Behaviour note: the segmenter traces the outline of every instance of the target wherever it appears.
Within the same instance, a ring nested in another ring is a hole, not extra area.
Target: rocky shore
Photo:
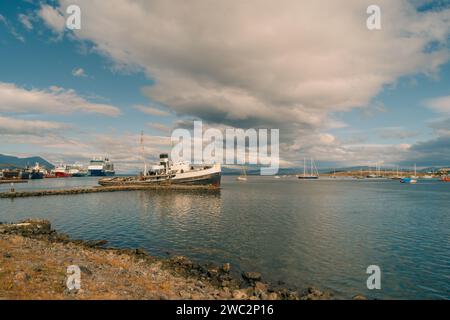
[[[232,267],[229,263],[222,266],[200,265],[181,255],[165,259],[153,257],[141,249],[121,249],[105,247],[107,241],[92,241],[72,240],[67,236],[52,229],[50,222],[43,220],[28,220],[13,224],[0,224],[0,299],[180,299],[234,299],[267,300],[332,299],[332,295],[311,287],[302,293],[286,288],[275,287],[263,281],[260,272],[244,272],[241,278],[233,277],[230,272]],[[77,265],[81,271],[81,289],[69,290],[66,284],[68,275],[66,268],[71,265]]]

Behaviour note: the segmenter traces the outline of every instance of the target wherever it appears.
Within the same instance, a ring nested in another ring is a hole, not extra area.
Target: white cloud
[[[171,127],[168,126],[161,123],[151,122],[149,123],[146,124],[146,125],[151,128],[165,133],[169,133],[171,131]]]
[[[379,32],[368,31],[365,25],[367,1],[354,0],[345,2],[313,1],[220,2],[192,1],[180,4],[176,1],[137,1],[113,0],[106,8],[102,1],[89,1],[75,0],[83,9],[84,29],[74,32],[79,38],[93,41],[99,51],[110,57],[119,65],[141,66],[157,83],[146,90],[148,96],[182,114],[194,115],[213,121],[256,121],[260,123],[296,123],[320,126],[331,112],[367,105],[385,84],[394,83],[399,77],[420,72],[435,72],[437,67],[449,59],[448,53],[445,49],[428,52],[423,51],[431,41],[447,41],[450,11],[438,13],[417,13],[407,1],[378,1],[383,10],[383,29]],[[62,0],[62,8],[74,1]]]
[[[146,114],[156,116],[168,116],[171,115],[167,112],[153,107],[140,105],[135,105],[134,108]]]
[[[67,125],[62,123],[45,121],[35,120],[29,120],[17,119],[9,117],[0,116],[0,134],[30,134],[41,135],[48,132],[55,131],[63,129],[67,127]]]
[[[447,47],[450,30],[450,10],[435,12],[417,12],[408,0],[380,0],[376,3],[382,8],[382,31],[369,31],[366,27],[366,9],[372,0],[322,1],[215,1],[195,0],[184,2],[165,0],[144,1],[110,0],[107,7],[101,0],[59,0],[61,9],[73,3],[83,7],[83,29],[74,31],[76,37],[93,43],[96,50],[110,58],[117,67],[143,70],[156,83],[144,89],[144,93],[155,102],[174,111],[179,115],[189,115],[209,122],[241,127],[265,127],[280,128],[284,146],[326,158],[359,159],[363,156],[370,157],[380,153],[388,157],[397,158],[401,152],[392,156],[382,150],[397,151],[399,146],[350,146],[326,136],[328,129],[346,125],[333,119],[333,113],[371,105],[375,96],[387,85],[394,84],[400,77],[422,73],[433,76],[450,57]],[[57,31],[62,28],[54,23],[57,11],[53,9],[53,15],[41,15],[45,21]],[[358,155],[356,150],[367,153]]]
[[[74,90],[69,90],[54,86],[47,90],[31,89],[27,89],[19,87],[11,83],[4,83],[0,82],[0,112],[21,113],[50,113],[63,114],[79,112],[96,113],[111,116],[118,116],[120,113],[120,109],[111,105],[88,102],[85,98],[78,96]]]
[[[49,27],[57,33],[61,33],[64,31],[65,25],[65,20],[63,15],[61,11],[57,10],[51,6],[46,4],[42,4],[38,12],[38,15],[46,24]]]
[[[31,20],[27,15],[23,14],[19,14],[18,17],[19,20],[22,24],[27,30],[32,30],[33,28],[33,24],[32,26]]]
[[[450,116],[450,96],[443,96],[445,97],[441,97],[430,99],[426,101],[425,102],[425,106],[435,111],[440,113],[449,114]]]
[[[23,43],[25,42],[25,38],[15,30],[15,29],[8,20],[4,16],[0,14],[0,23],[3,23],[4,25],[7,29],[15,38]]]
[[[87,77],[87,75],[84,70],[83,68],[76,68],[72,70],[72,75],[76,77]]]

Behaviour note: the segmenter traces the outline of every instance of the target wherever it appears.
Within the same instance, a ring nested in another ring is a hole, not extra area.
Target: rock
[[[267,296],[267,300],[278,300],[278,298],[279,298],[277,293],[273,292],[271,294],[270,292]]]
[[[169,299],[166,295],[161,293],[159,296],[159,299],[162,300],[169,300]]]
[[[257,272],[243,272],[242,275],[243,279],[247,281],[247,282],[251,282],[260,281],[262,277],[261,278],[261,273]]]
[[[80,271],[89,276],[91,276],[93,274],[92,271],[87,268],[88,267],[83,266],[79,266],[80,270]]]
[[[327,292],[324,292],[318,289],[313,287],[309,287],[306,292],[302,295],[301,300],[328,300],[332,299],[332,297],[331,293]]]
[[[313,287],[309,287],[307,290],[309,295],[310,294],[317,296],[320,296],[324,293],[318,289]]]
[[[52,233],[50,221],[46,220],[37,220],[39,219],[34,220],[30,219],[31,220],[25,220],[21,222],[13,224],[2,224],[0,227],[0,233],[12,234],[16,234],[24,236],[37,235],[48,234]]]
[[[261,282],[256,282],[254,286],[254,295],[259,298],[265,300],[267,299],[267,285]]]
[[[19,272],[15,274],[17,275],[14,276],[14,280],[18,282],[25,282],[31,279],[31,277],[26,273],[22,271]]]
[[[135,254],[141,256],[146,256],[148,255],[146,251],[144,250],[146,249],[140,248],[136,249],[135,250]]]
[[[36,272],[42,272],[43,270],[43,266],[41,265],[37,265],[33,267],[33,271]]]
[[[216,267],[212,267],[210,268],[209,268],[207,273],[209,277],[214,278],[212,277],[217,277],[217,276],[219,273],[219,269]]]
[[[262,282],[260,282],[259,281],[255,283],[254,288],[256,290],[263,291],[267,291],[268,285]]]
[[[229,273],[231,268],[231,267],[230,263],[225,263],[224,265],[223,263],[222,270],[223,271],[226,273]]]
[[[91,248],[99,247],[103,246],[107,244],[107,240],[87,240],[89,241],[84,241],[84,245]]]
[[[232,297],[235,299],[239,300],[243,300],[248,298],[247,294],[242,290],[235,290],[234,292],[233,290]]]
[[[351,299],[356,300],[368,300],[365,296],[358,294],[356,295]]]

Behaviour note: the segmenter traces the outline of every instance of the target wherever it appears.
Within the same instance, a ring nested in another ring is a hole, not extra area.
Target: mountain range
[[[39,163],[39,165],[48,169],[53,169],[54,165],[49,162],[41,157],[37,156],[23,158],[19,158],[19,157],[0,154],[0,169],[7,169],[24,168],[28,166],[33,166],[37,163]]]

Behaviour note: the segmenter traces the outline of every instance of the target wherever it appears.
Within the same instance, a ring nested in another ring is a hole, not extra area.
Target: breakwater
[[[151,186],[123,186],[105,187],[97,186],[99,187],[79,188],[68,189],[52,190],[43,190],[4,192],[0,193],[0,198],[13,198],[36,197],[45,196],[68,195],[84,194],[91,193],[114,192],[125,191],[148,190],[196,190],[215,191],[220,190],[220,188],[211,186],[197,185],[153,185]]]
[[[20,183],[28,183],[28,180],[20,179],[14,179],[8,180],[4,179],[6,180],[0,180],[0,184]]]

